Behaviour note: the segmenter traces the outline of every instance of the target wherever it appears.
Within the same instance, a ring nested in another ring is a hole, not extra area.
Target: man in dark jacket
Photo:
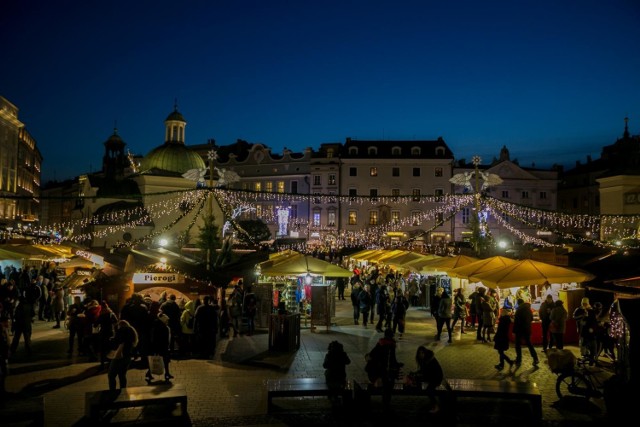
[[[207,359],[214,357],[216,346],[216,336],[218,328],[218,312],[215,306],[211,302],[211,296],[208,295],[203,298],[203,304],[196,309],[194,317],[194,332],[196,336],[196,344],[202,358]]]
[[[170,343],[170,351],[173,352],[175,351],[175,342],[181,342],[181,329],[180,320],[182,312],[179,306],[176,301],[176,294],[171,294],[165,302],[160,306],[160,310],[169,318],[169,326],[171,334]]]
[[[533,316],[530,303],[526,302],[521,298],[517,300],[518,306],[514,316],[514,322],[513,331],[515,335],[516,366],[520,367],[522,360],[522,344],[524,343],[527,347],[533,360],[533,365],[537,366],[539,362],[537,354],[531,342],[531,327]]]
[[[362,289],[358,281],[357,283],[353,285],[351,294],[350,296],[353,308],[353,312],[354,324],[357,325],[359,324],[360,311],[359,300],[359,294],[362,290]]]

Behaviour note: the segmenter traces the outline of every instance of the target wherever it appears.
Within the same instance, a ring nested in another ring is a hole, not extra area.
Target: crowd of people
[[[133,362],[148,366],[150,356],[162,357],[164,381],[172,380],[170,364],[172,358],[214,358],[217,340],[228,338],[232,329],[234,338],[244,334],[251,335],[255,332],[255,318],[257,310],[257,298],[251,287],[239,280],[228,294],[224,288],[216,289],[215,295],[206,295],[192,299],[178,299],[175,294],[163,292],[158,300],[152,300],[151,295],[133,294],[119,311],[108,303],[86,295],[74,295],[70,304],[63,300],[70,298],[48,270],[27,270],[8,268],[0,273],[0,323],[2,327],[0,337],[0,375],[3,392],[8,362],[17,352],[21,341],[27,358],[32,356],[31,337],[33,324],[36,320],[53,322],[52,328],[64,327],[68,333],[67,354],[71,357],[75,355],[86,357],[97,364],[98,370],[106,370],[110,389],[127,387],[126,373]],[[148,383],[156,380],[149,368],[145,376]]]

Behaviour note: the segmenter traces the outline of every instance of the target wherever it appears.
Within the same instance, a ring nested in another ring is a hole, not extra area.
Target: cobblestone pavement
[[[351,302],[347,300],[336,302],[335,326],[319,328],[313,332],[302,326],[300,349],[294,352],[269,352],[268,347],[268,332],[264,330],[250,336],[225,339],[218,342],[215,357],[211,360],[172,360],[173,383],[185,384],[188,394],[188,411],[193,426],[231,426],[364,425],[386,425],[401,422],[403,426],[423,424],[427,421],[434,425],[483,425],[511,418],[515,422],[526,421],[513,404],[496,401],[469,400],[456,414],[433,416],[426,411],[424,401],[419,398],[400,397],[392,401],[393,414],[383,413],[374,397],[371,409],[365,411],[348,408],[332,411],[326,398],[292,399],[281,404],[290,411],[267,415],[265,381],[271,378],[296,377],[323,377],[322,363],[330,340],[339,340],[353,361],[347,368],[348,378],[364,378],[364,354],[370,350],[380,336],[371,323],[368,328],[353,324]],[[523,352],[523,365],[519,368],[500,372],[493,368],[499,358],[492,345],[476,341],[474,331],[461,335],[457,327],[451,345],[445,340],[435,341],[435,322],[424,308],[413,307],[408,310],[406,332],[398,341],[398,359],[405,363],[405,371],[413,369],[415,349],[419,345],[425,345],[434,350],[448,378],[465,378],[511,379],[517,381],[535,381],[543,394],[543,424],[569,426],[603,422],[606,417],[603,399],[558,402],[555,391],[556,375],[547,368],[545,355],[538,350],[541,362],[536,368],[527,352]],[[83,425],[85,392],[107,389],[106,371],[98,371],[97,364],[78,356],[68,357],[66,353],[68,333],[60,329],[51,329],[52,323],[36,321],[34,325],[33,358],[27,358],[21,345],[11,364],[5,388],[16,397],[45,396],[45,426],[60,426]],[[133,366],[127,377],[130,386],[146,385],[143,367]],[[571,350],[577,353],[578,348],[569,346]],[[512,347],[508,353],[515,354]]]

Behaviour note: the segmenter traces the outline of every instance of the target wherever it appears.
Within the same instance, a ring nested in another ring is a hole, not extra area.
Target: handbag
[[[163,357],[159,355],[152,355],[148,356],[148,362],[150,371],[152,375],[163,375],[164,373],[164,364]]]

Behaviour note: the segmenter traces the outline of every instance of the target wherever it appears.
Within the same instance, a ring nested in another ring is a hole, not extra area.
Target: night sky
[[[636,0],[433,1],[267,0],[173,0],[3,0],[0,9],[0,35],[2,39],[0,94],[20,108],[19,119],[27,125],[44,157],[43,182],[70,178],[100,169],[105,142],[116,125],[130,152],[143,155],[164,142],[164,119],[173,109],[175,100],[187,121],[186,144],[201,144],[212,138],[223,146],[241,139],[269,146],[278,154],[286,147],[295,151],[329,142],[344,142],[345,138],[384,140],[444,138],[458,159],[480,155],[487,164],[505,144],[522,166],[550,167],[555,162],[569,167],[591,155],[599,158],[600,150],[622,136],[626,116],[631,134],[640,134],[640,3]]]

